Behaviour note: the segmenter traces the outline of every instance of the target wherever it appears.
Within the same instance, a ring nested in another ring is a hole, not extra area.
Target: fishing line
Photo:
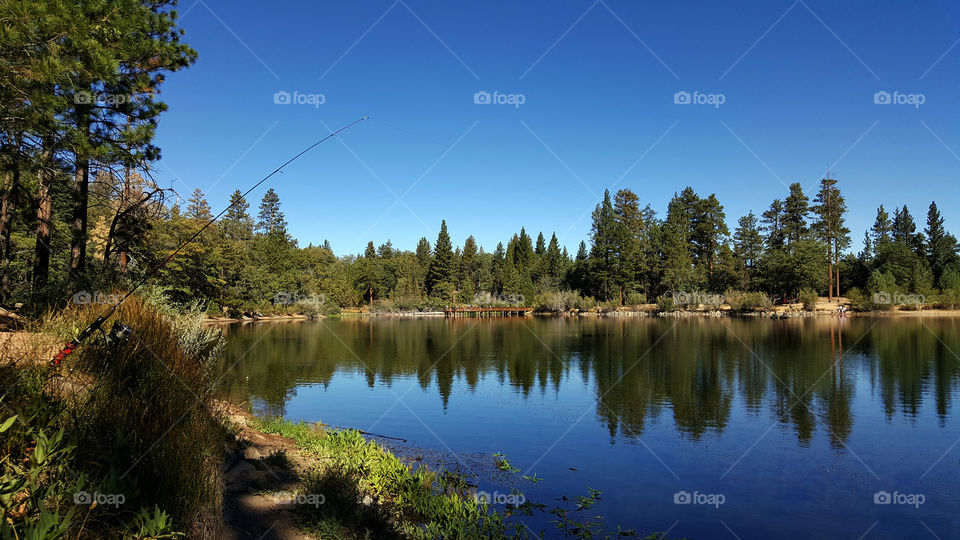
[[[91,334],[100,329],[103,324],[119,307],[122,303],[173,259],[184,247],[196,239],[200,234],[250,193],[276,174],[282,172],[282,169],[317,146],[353,126],[369,118],[369,116],[364,116],[325,136],[288,160],[264,177],[242,194],[240,198],[226,207],[219,213],[208,221],[195,233],[178,247],[158,265],[135,283],[133,287],[104,313],[100,316],[69,342],[63,348],[50,362],[51,367],[56,367],[82,343]],[[116,323],[110,333],[112,339],[122,341],[130,335],[130,328]]]

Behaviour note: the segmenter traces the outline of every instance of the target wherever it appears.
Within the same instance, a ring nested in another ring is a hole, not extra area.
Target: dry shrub
[[[75,370],[67,379],[83,381],[83,389],[69,393],[67,429],[77,440],[77,455],[82,460],[95,465],[104,480],[127,491],[127,504],[133,507],[157,505],[171,513],[176,523],[192,537],[203,538],[219,537],[222,532],[222,483],[221,474],[223,430],[208,408],[214,383],[212,364],[223,347],[218,330],[200,329],[200,318],[174,315],[168,310],[153,306],[133,295],[104,326],[106,331],[117,320],[134,329],[128,343],[110,346],[100,335],[94,335],[65,362],[62,371]],[[45,327],[68,338],[103,312],[107,306],[97,305],[70,308],[45,321]]]

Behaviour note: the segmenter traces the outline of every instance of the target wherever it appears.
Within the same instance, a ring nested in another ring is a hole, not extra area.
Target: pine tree
[[[769,209],[762,214],[761,223],[763,224],[762,229],[766,234],[765,242],[768,250],[775,250],[784,248],[784,239],[785,239],[783,227],[784,215],[784,208],[783,201],[779,199],[775,199],[771,204]]]
[[[452,300],[452,295],[455,278],[454,254],[452,245],[445,220],[443,220],[437,240],[434,246],[433,257],[429,267],[426,282],[428,294],[447,300]]]
[[[871,232],[875,249],[879,248],[883,244],[890,241],[892,228],[892,224],[890,220],[889,215],[885,210],[883,205],[881,204],[877,211],[877,213],[873,227],[871,228]]]
[[[849,230],[844,224],[844,215],[847,209],[844,198],[836,186],[837,179],[826,178],[821,180],[821,188],[816,197],[817,204],[812,210],[817,216],[813,228],[818,238],[826,244],[828,279],[828,300],[832,301],[835,283],[836,296],[840,296],[840,287],[839,264],[840,252],[850,245]]]
[[[564,264],[566,256],[561,252],[556,234],[554,232],[546,249],[545,258],[545,269],[549,287],[554,288],[558,287],[565,271]]]
[[[619,305],[623,305],[624,293],[637,290],[642,288],[642,277],[646,269],[645,259],[642,247],[642,241],[645,225],[642,212],[639,207],[639,198],[630,189],[620,189],[614,197],[614,218],[617,224],[615,231],[615,241],[617,245],[618,260],[615,266],[616,270],[615,281],[618,288]]]
[[[260,233],[268,236],[287,237],[287,223],[281,210],[281,205],[279,197],[272,187],[265,194],[260,204],[258,217],[257,228]]]
[[[203,193],[199,188],[195,188],[188,200],[188,203],[185,215],[190,218],[202,221],[208,221],[213,218],[211,211],[210,206],[206,200]]]
[[[734,254],[741,264],[745,273],[744,287],[753,289],[755,284],[755,273],[758,262],[763,250],[763,238],[760,231],[757,218],[751,210],[746,216],[742,216],[738,221],[738,226],[734,234]]]
[[[936,283],[939,283],[945,269],[957,263],[957,241],[954,236],[946,232],[944,225],[944,220],[939,211],[935,202],[931,202],[928,211],[926,228],[924,232],[927,240],[926,249],[927,259]]]
[[[249,206],[239,189],[234,191],[230,198],[230,205],[220,223],[225,235],[230,239],[243,241],[248,239],[252,236],[253,228],[253,221],[248,212]]]
[[[790,192],[783,205],[783,232],[788,244],[793,244],[805,238],[808,231],[807,222],[807,218],[809,211],[809,200],[802,190],[802,186],[798,181],[789,186]]]
[[[605,300],[609,300],[611,296],[611,287],[617,274],[617,267],[619,256],[617,238],[617,224],[610,196],[609,190],[606,190],[602,202],[596,206],[592,216],[591,245],[589,260],[589,278],[595,284],[594,289],[597,295]]]
[[[460,274],[458,280],[458,288],[461,292],[461,300],[468,301],[475,296],[478,286],[479,260],[477,246],[475,239],[471,234],[466,240],[464,244],[461,256]]]
[[[892,224],[892,236],[894,241],[903,243],[910,247],[918,256],[924,257],[924,234],[916,232],[916,223],[907,206],[903,205],[901,209],[895,210],[894,218]]]
[[[712,276],[715,259],[718,255],[720,247],[725,244],[725,240],[729,235],[729,231],[725,222],[725,214],[722,206],[717,199],[714,193],[704,199],[699,199],[696,209],[696,216],[693,227],[692,240],[697,246],[696,256],[699,264],[703,265],[705,259],[709,275]]]

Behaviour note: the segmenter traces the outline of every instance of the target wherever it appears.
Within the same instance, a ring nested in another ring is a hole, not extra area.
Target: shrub
[[[772,307],[772,302],[766,293],[760,292],[748,292],[742,291],[728,290],[724,293],[726,301],[733,311],[748,311],[760,309],[768,309]]]
[[[661,311],[674,311],[676,308],[673,297],[672,295],[662,295],[657,298],[656,305],[657,303],[657,309]]]
[[[59,383],[58,399],[62,411],[55,423],[76,445],[70,464],[90,481],[89,492],[124,493],[124,508],[162,508],[177,526],[194,537],[219,537],[222,530],[222,485],[221,472],[223,430],[208,408],[213,391],[214,369],[224,348],[219,329],[202,326],[204,311],[197,305],[184,315],[160,302],[160,295],[147,300],[132,295],[105,326],[116,320],[133,328],[128,342],[112,346],[96,334],[65,361],[63,377],[50,377],[45,384]],[[46,319],[45,329],[64,340],[72,338],[83,326],[101,314],[103,305],[71,306]],[[140,514],[141,524],[152,531],[167,522],[166,514]],[[106,509],[96,508],[101,521],[110,517]],[[98,526],[87,521],[87,531]]]
[[[553,292],[538,293],[533,299],[532,306],[535,311],[543,313],[556,313],[568,311],[572,309],[585,310],[595,307],[596,303],[592,298],[588,297],[585,298],[575,291],[557,291]]]
[[[873,309],[872,304],[867,294],[857,287],[853,287],[847,291],[847,297],[849,300],[852,309],[858,311],[867,311]]]
[[[632,292],[627,295],[624,301],[625,305],[632,306],[636,306],[647,303],[647,299],[645,294],[640,292]]]
[[[942,309],[955,309],[960,307],[960,289],[946,289],[936,298],[936,306]]]
[[[807,311],[815,311],[817,302],[819,298],[817,292],[809,288],[803,288],[799,294],[799,300],[803,305],[803,309]]]

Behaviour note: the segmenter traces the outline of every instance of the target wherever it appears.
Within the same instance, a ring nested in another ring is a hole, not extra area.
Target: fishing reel
[[[105,343],[109,346],[114,347],[122,345],[129,341],[133,331],[131,327],[123,324],[118,321],[115,321],[110,331],[104,334]]]

